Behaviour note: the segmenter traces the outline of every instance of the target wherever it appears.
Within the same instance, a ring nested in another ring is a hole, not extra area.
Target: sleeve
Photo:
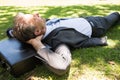
[[[60,75],[61,75],[67,72],[69,69],[71,61],[71,53],[69,49],[66,45],[62,44],[63,45],[59,45],[54,52],[51,50],[47,48],[43,48],[38,50],[37,52],[39,56],[39,57],[43,62],[46,66],[47,67],[52,71],[57,74]]]
[[[105,36],[101,38],[91,38],[87,39],[84,41],[83,41],[81,45],[83,46],[81,47],[89,47],[102,46],[107,46],[108,45],[107,42],[107,36]]]
[[[13,30],[12,28],[8,28],[6,32],[7,36],[10,38],[14,38],[14,35],[12,34]]]

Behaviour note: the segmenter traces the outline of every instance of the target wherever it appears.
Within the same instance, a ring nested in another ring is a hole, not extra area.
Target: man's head
[[[15,16],[13,30],[13,35],[18,39],[24,42],[28,40],[37,37],[35,36],[43,35],[45,32],[45,28],[46,30],[45,25],[45,19],[42,18],[38,15],[40,14],[29,14],[19,13]]]

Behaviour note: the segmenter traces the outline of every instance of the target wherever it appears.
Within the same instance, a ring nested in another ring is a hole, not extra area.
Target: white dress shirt
[[[86,19],[82,18],[64,18],[60,19],[56,18],[57,19],[52,19],[46,22],[46,32],[44,36],[45,37],[52,31],[57,28],[62,27],[73,28],[79,32],[89,37],[91,37],[92,31],[91,25],[89,23]]]

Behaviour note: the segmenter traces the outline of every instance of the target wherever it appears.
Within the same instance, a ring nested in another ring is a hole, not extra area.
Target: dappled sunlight
[[[5,17],[4,17],[0,19],[1,24],[3,21],[9,20]]]
[[[118,27],[118,30],[120,30],[120,27]]]
[[[73,74],[69,74],[69,76],[70,80],[74,79],[75,80],[85,80],[83,79],[88,80],[111,80],[119,78],[119,74],[118,74],[120,70],[120,64],[118,63],[114,60],[113,61],[111,57],[110,61],[109,58],[107,61],[107,57],[105,60],[102,56],[99,57],[93,56],[97,58],[96,59],[95,61],[94,59],[92,63],[86,62],[87,63],[82,63],[80,60],[80,64],[76,58],[72,63],[70,71],[70,73],[71,73]],[[108,57],[110,56],[105,56]]]
[[[59,17],[56,15],[52,15],[48,18],[51,19]]]
[[[3,23],[7,22],[8,19],[5,17],[4,18],[0,18],[0,23],[2,23],[5,22]]]
[[[115,77],[110,75],[111,76],[107,76],[104,72],[105,71],[101,71],[94,69],[96,68],[92,68],[88,65],[82,65],[81,68],[77,67],[71,67],[69,73],[68,72],[69,76],[68,75],[67,79],[61,79],[62,80],[110,80],[117,79]],[[35,75],[31,76],[25,80],[30,80],[28,79],[33,80],[53,80],[52,76],[45,77],[41,76],[33,76]],[[55,78],[55,80],[60,80],[59,78]],[[111,79],[112,76],[113,79]]]
[[[26,13],[32,14],[37,13],[41,14],[40,15],[40,16],[44,16],[46,14],[44,14],[46,11],[50,9],[50,7],[31,7],[33,8],[29,7],[25,7],[27,11]]]
[[[95,69],[96,68],[93,68],[88,65],[81,65],[81,68],[76,68],[72,67],[70,70],[71,74],[69,76],[68,80],[113,80],[111,79],[107,76],[105,75],[104,71],[100,71]],[[99,66],[98,65],[98,67],[99,67]],[[112,75],[112,77],[113,77],[113,76]]]
[[[83,67],[82,74],[79,78],[78,80],[85,80],[83,79],[90,80],[103,80],[101,79],[105,80],[109,80],[108,79],[110,80],[105,74],[104,72],[95,70],[95,69],[89,67],[84,65]]]
[[[51,77],[47,78],[45,78],[34,76],[31,76],[25,80],[49,80],[47,79],[52,80],[52,78]]]
[[[80,59],[73,59],[71,63],[72,63],[71,66],[76,66],[76,67],[80,65],[81,61]]]
[[[117,44],[118,46],[119,40],[116,40],[108,39],[108,48],[115,48],[116,46]]]

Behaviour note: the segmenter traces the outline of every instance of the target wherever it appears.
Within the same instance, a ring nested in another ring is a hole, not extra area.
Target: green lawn
[[[72,52],[72,60],[71,67],[69,72],[62,76],[58,76],[46,69],[46,67],[42,65],[40,66],[35,66],[37,67],[33,70],[25,74],[18,78],[15,78],[11,75],[8,72],[2,75],[0,75],[0,80],[26,80],[26,79],[31,77],[34,80],[120,80],[120,35],[119,37],[120,31],[120,25],[116,25],[106,34],[108,37],[108,46],[100,47],[89,48],[77,49],[73,51]],[[12,27],[12,24],[13,18],[16,14],[17,12],[32,13],[37,12],[41,14],[41,16],[45,17],[46,18],[65,17],[69,17],[90,16],[92,15],[99,16],[97,15],[104,16],[112,12],[116,11],[120,12],[120,6],[118,5],[102,5],[86,6],[80,5],[82,6],[76,5],[76,6],[72,6],[62,7],[61,6],[51,7],[46,6],[42,7],[18,7],[10,6],[12,7],[6,6],[1,6],[0,9],[0,40],[7,38],[6,33],[5,33],[7,28]],[[2,71],[2,68],[0,68],[0,71]]]

